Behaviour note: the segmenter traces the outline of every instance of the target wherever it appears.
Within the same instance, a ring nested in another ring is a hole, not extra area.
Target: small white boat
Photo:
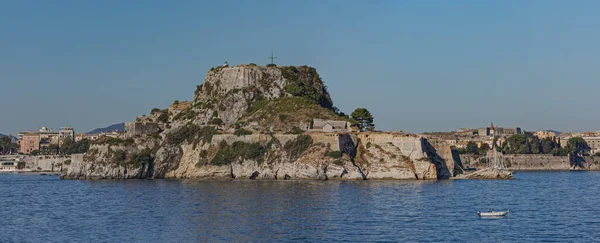
[[[488,212],[482,212],[478,211],[477,213],[479,217],[502,217],[507,216],[507,215],[509,212],[509,210],[505,211],[497,211],[491,210]]]

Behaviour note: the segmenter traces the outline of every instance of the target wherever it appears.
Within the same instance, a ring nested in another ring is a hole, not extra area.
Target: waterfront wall
[[[504,155],[504,159],[507,169],[524,171],[531,170],[546,170],[550,171],[571,170],[600,170],[600,157],[594,156],[589,156],[583,157],[583,160],[580,164],[580,166],[572,166],[568,156],[554,156],[550,154],[518,154],[514,155],[510,154],[508,155]],[[480,168],[486,168],[486,159],[478,155],[467,155],[463,154],[459,156],[465,167]]]
[[[25,170],[37,171],[46,172],[61,172],[61,168],[62,169],[66,168],[72,159],[70,155],[64,155],[66,156],[58,155],[41,155],[37,156],[23,155],[10,155],[8,156],[0,156],[0,161],[14,161],[25,162]]]

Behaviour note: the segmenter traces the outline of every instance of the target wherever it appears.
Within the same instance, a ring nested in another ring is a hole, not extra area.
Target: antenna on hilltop
[[[274,64],[274,59],[278,58],[279,57],[275,57],[273,51],[273,50],[272,48],[271,56],[266,58],[271,59],[271,64]]]

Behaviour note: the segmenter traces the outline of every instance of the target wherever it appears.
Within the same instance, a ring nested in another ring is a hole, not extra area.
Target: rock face
[[[501,170],[493,168],[489,168],[485,169],[479,170],[473,173],[465,175],[463,178],[468,179],[494,179],[507,180],[514,179],[514,178],[511,172],[507,170]]]
[[[159,123],[160,133],[134,137],[136,141],[126,144],[96,144],[86,155],[73,159],[71,166],[61,177],[67,179],[193,178],[198,179],[270,179],[286,180],[291,179],[340,180],[389,179],[447,179],[462,172],[461,164],[452,155],[449,145],[431,144],[425,139],[415,135],[400,133],[346,133],[302,132],[313,119],[347,120],[347,118],[337,113],[325,86],[315,69],[308,67],[261,67],[254,65],[241,65],[234,67],[217,67],[209,71],[203,84],[197,86],[192,107],[179,111],[160,110],[143,119]]]

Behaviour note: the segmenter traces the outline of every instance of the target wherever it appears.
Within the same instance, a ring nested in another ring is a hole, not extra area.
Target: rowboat
[[[488,212],[482,212],[478,211],[477,213],[479,217],[502,217],[507,216],[507,215],[509,212],[509,210],[505,211],[497,211],[491,210]]]

